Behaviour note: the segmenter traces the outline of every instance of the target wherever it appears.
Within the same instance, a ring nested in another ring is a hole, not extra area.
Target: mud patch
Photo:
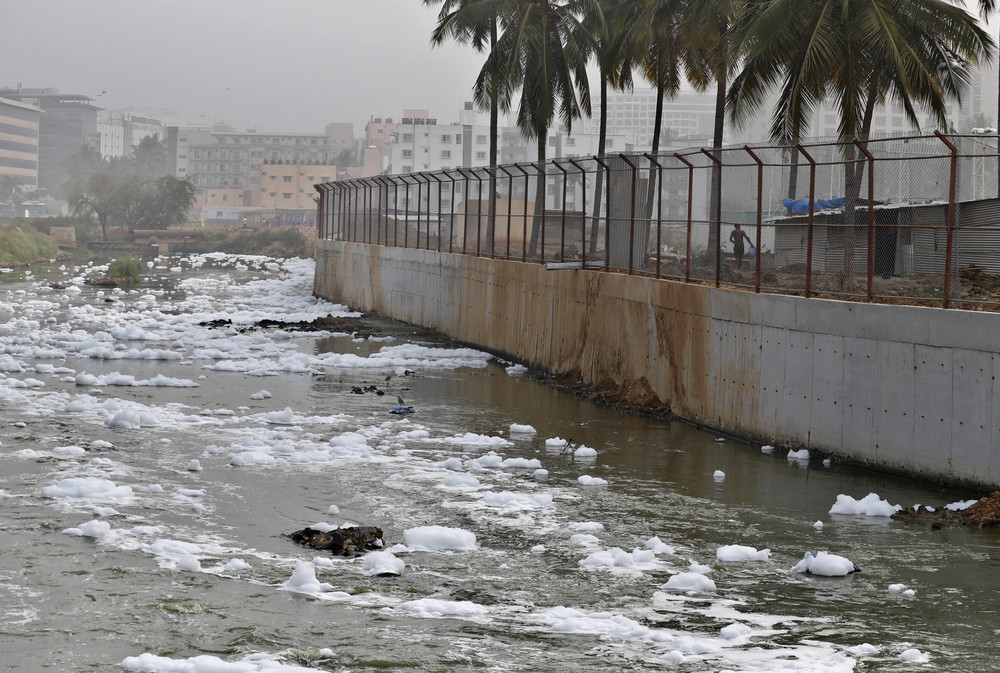
[[[570,389],[577,397],[624,412],[638,413],[663,418],[673,417],[669,403],[660,400],[645,377],[626,381],[620,384],[609,379],[593,385],[584,384],[579,370],[575,369],[559,376],[542,374],[537,377],[539,381]]]

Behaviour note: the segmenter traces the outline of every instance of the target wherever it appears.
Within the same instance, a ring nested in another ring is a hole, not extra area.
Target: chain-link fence
[[[555,159],[551,161],[380,176],[319,184],[319,236],[381,245],[407,247],[547,264],[549,269],[588,268],[785,293],[992,310],[1000,310],[1000,213],[997,135],[888,136],[853,142],[820,141],[792,146],[752,146]]]

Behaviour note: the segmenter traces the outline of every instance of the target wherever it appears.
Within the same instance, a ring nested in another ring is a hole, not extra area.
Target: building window
[[[292,198],[292,194],[290,193],[283,193],[283,198],[287,200]]]
[[[270,175],[270,180],[274,181],[276,178],[276,176],[274,175]]]
[[[441,137],[441,142],[447,144],[451,142],[451,134],[443,134]]]
[[[402,136],[403,142],[412,142],[413,140],[413,134],[411,133],[404,133]]]
[[[412,171],[412,166],[408,165],[403,165],[402,168],[402,172],[404,173],[408,173]]]
[[[405,159],[406,158],[412,157],[412,151],[409,149],[403,149],[402,151],[402,155]]]
[[[570,137],[566,137],[566,142],[567,146],[574,146],[575,144],[575,138]]]
[[[462,144],[462,135],[458,134],[456,134],[456,144]]]
[[[276,194],[275,192],[270,192],[269,195],[270,198],[275,198]]]
[[[614,146],[614,141],[610,138],[606,140],[606,147],[610,149]]]
[[[445,150],[441,152],[441,158],[444,159],[450,159],[451,157],[451,152],[447,150]]]
[[[479,144],[485,144],[487,141],[487,136],[485,135],[477,135],[476,138],[476,143]]]
[[[287,183],[292,181],[292,176],[286,176],[288,175],[284,176],[283,177],[283,181]]]
[[[476,153],[476,159],[479,160],[485,160],[486,158],[486,152],[481,151]]]

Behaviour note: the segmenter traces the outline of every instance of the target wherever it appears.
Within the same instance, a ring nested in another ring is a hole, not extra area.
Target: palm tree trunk
[[[491,79],[494,85],[494,90],[490,96],[490,130],[489,153],[489,200],[486,236],[489,242],[489,248],[491,256],[495,253],[496,188],[496,167],[498,163],[498,96],[495,90],[496,74],[496,68],[494,64]],[[497,38],[497,19],[493,16],[490,29],[490,37],[491,53],[495,50]],[[509,240],[506,245],[509,249]]]
[[[854,260],[857,232],[857,217],[856,206],[860,193],[861,183],[866,163],[862,160],[855,161],[856,153],[854,144],[845,146],[845,197],[843,239],[843,261],[838,284],[841,290],[849,292],[856,290],[854,274]],[[873,80],[866,103],[859,136],[865,141],[870,133],[876,97],[875,89],[877,82]]]
[[[538,253],[539,237],[543,224],[545,201],[545,190],[546,176],[545,172],[547,129],[537,129],[538,142],[537,149],[537,167],[539,171],[536,181],[536,185],[533,220],[529,248],[529,256],[533,257]],[[544,249],[540,254],[544,259]]]
[[[665,92],[665,85],[662,80],[662,77],[658,77],[657,90],[657,95],[654,125],[651,148],[651,155],[656,156],[659,150],[662,127],[663,103]],[[650,163],[645,212],[645,217],[647,221],[652,217],[654,206],[654,202],[657,192],[656,188],[657,184],[656,175],[652,163]]]
[[[599,232],[600,214],[603,192],[603,178],[604,170],[602,165],[598,163],[595,179],[595,192],[588,256],[596,255]],[[603,158],[606,151],[607,121],[607,100],[608,78],[605,71],[602,67],[600,74],[600,88],[601,106],[599,132],[598,156]]]
[[[790,148],[791,156],[787,196],[791,201],[796,201],[798,171],[799,167],[799,153],[795,145],[798,141],[797,137],[793,142]]]
[[[708,243],[708,250],[710,254],[714,254],[716,266],[716,280],[720,280],[721,268],[721,248],[720,244],[722,173],[721,167],[718,163],[713,162],[711,177],[710,212],[710,227]],[[721,161],[721,149],[724,139],[725,111],[725,105],[727,85],[727,74],[723,71],[717,75],[717,88],[713,140],[713,155],[717,161]]]

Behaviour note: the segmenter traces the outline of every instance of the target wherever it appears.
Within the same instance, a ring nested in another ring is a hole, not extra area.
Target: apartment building
[[[261,182],[261,165],[268,164],[326,166],[330,175],[335,174],[335,163],[346,149],[354,152],[353,124],[328,124],[324,133],[262,133],[255,131],[242,132],[229,128],[168,127],[166,137],[173,173],[178,177],[191,177],[195,185],[200,207],[259,208],[261,194],[269,195],[269,190]]]
[[[57,89],[18,89],[0,89],[0,97],[38,107],[42,113],[39,121],[38,154],[38,187],[52,190],[60,189],[68,176],[65,166],[67,158],[81,149],[84,145],[97,149],[99,145],[99,135],[97,129],[97,115],[100,108],[93,105],[93,98],[78,94],[60,94]]]
[[[429,110],[405,110],[404,115],[391,134],[387,155],[387,172],[391,174],[482,166],[489,163],[489,126],[477,124],[470,103],[462,113],[458,122],[447,124],[439,124],[437,119],[429,117]]]
[[[0,176],[10,176],[17,180],[22,188],[33,189],[37,187],[39,180],[38,164],[39,160],[39,133],[41,110],[36,106],[6,98],[0,97]],[[0,201],[4,200],[8,195],[0,195]]]

